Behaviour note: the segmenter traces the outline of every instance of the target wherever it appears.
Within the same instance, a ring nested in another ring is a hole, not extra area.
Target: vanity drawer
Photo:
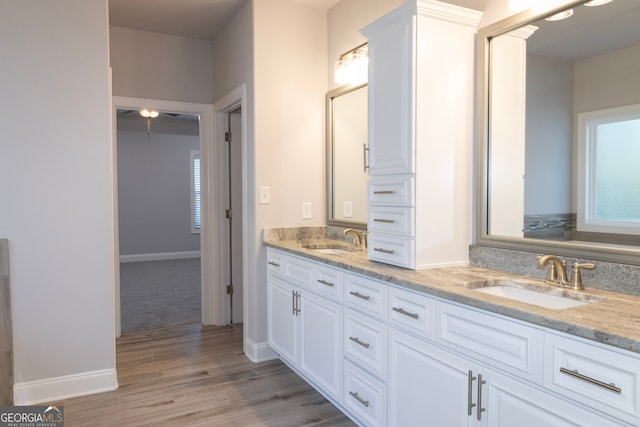
[[[350,412],[355,415],[361,425],[373,427],[386,425],[386,405],[387,407],[386,387],[383,383],[375,378],[359,369],[348,361],[345,361],[344,396],[344,406]]]
[[[428,297],[396,288],[389,288],[389,303],[388,307],[389,325],[401,328],[401,329],[433,339],[434,335],[435,301]]]
[[[388,233],[406,236],[413,236],[415,232],[415,208],[411,207],[392,207],[372,206],[369,208],[368,221],[368,231],[373,232]]]
[[[268,247],[267,254],[267,273],[278,276],[282,277],[283,265],[283,257],[281,253],[275,251]]]
[[[549,333],[545,333],[545,361],[544,384],[547,388],[578,402],[626,421],[634,425],[640,425],[640,359],[636,356],[626,352]]]
[[[347,310],[345,314],[344,335],[344,341],[345,357],[359,367],[369,372],[382,379],[386,378],[387,327],[382,323],[374,320],[358,313],[352,310]]]
[[[413,238],[405,237],[396,237],[372,232],[368,236],[368,257],[372,260],[407,268],[414,268],[414,260],[413,256],[414,252],[415,242]]]
[[[442,344],[476,359],[518,376],[529,380],[538,384],[542,384],[542,369],[543,357],[541,353],[543,346],[543,332],[512,321],[481,313],[474,310],[439,302],[437,310],[439,324],[437,340]]]
[[[314,277],[312,284],[311,289],[324,296],[340,302],[342,302],[343,292],[343,278],[344,274],[342,271],[332,268],[319,265],[313,265]]]
[[[308,289],[311,285],[313,280],[313,264],[308,261],[294,257],[288,256],[283,256],[282,261],[282,274],[285,279],[299,286],[303,286]]]
[[[349,307],[358,309],[366,313],[377,317],[383,320],[386,319],[386,307],[388,286],[368,278],[351,274],[344,274],[344,297],[345,305]]]
[[[369,205],[396,206],[415,206],[415,177],[411,175],[385,175],[381,176],[370,177],[368,183],[368,195]]]

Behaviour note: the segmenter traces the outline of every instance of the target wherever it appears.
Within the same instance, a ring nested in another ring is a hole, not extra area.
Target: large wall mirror
[[[640,264],[640,23],[640,0],[586,1],[570,2],[544,14],[527,11],[480,30],[478,34],[478,167],[477,244],[634,264]]]
[[[327,224],[332,225],[366,229],[367,217],[367,176],[366,163],[368,100],[367,84],[355,86],[343,86],[327,93],[326,99],[327,107],[326,117],[327,121],[327,178]]]

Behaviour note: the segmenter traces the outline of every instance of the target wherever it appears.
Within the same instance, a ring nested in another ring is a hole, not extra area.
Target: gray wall
[[[200,250],[200,235],[191,233],[191,191],[190,150],[199,150],[198,120],[179,120],[160,117],[151,121],[151,140],[147,139],[146,120],[135,114],[118,117],[118,199],[120,246],[120,255],[165,253]]]

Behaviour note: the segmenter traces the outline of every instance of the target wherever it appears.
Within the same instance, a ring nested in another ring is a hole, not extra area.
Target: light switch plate
[[[302,219],[311,219],[312,217],[312,203],[310,202],[303,202],[302,205]]]
[[[345,201],[343,204],[343,217],[346,218],[352,218],[353,214],[353,205],[351,201]]]
[[[259,187],[259,203],[262,204],[270,204],[271,201],[270,188],[269,186],[263,186]]]

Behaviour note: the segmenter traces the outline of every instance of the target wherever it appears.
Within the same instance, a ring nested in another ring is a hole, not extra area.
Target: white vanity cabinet
[[[360,30],[368,40],[369,62],[368,102],[369,144],[369,213],[368,217],[369,241],[368,256],[374,260],[413,269],[466,263],[471,232],[469,217],[472,197],[473,111],[473,98],[475,31],[481,17],[480,12],[432,0],[411,0]]]
[[[268,339],[270,346],[283,360],[296,369],[324,393],[337,402],[341,402],[343,373],[342,346],[343,309],[341,302],[342,283],[341,282],[342,272],[334,269],[332,275],[324,268],[306,260],[269,250],[268,255]],[[324,296],[320,296],[323,292],[340,296],[337,302]]]
[[[603,427],[640,425],[640,355],[579,338],[443,299],[269,248],[268,253],[268,343],[286,362],[361,426],[415,426],[554,427],[558,426]]]

